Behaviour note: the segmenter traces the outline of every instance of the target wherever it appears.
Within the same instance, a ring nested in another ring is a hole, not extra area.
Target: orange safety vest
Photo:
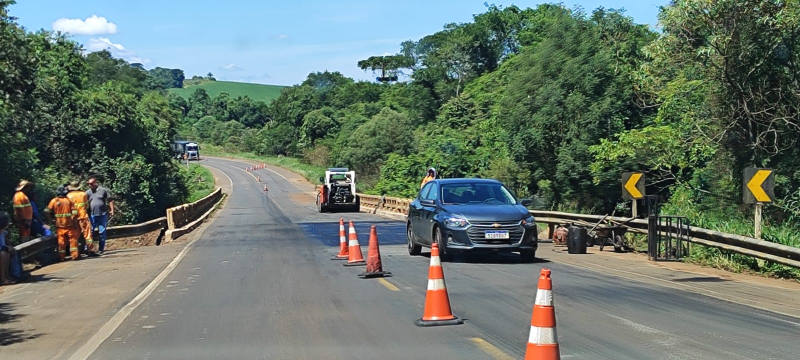
[[[421,188],[424,187],[425,184],[429,181],[434,179],[434,177],[430,176],[426,176],[423,180],[421,186]]]
[[[54,213],[55,219],[55,226],[58,228],[71,228],[75,226],[75,218],[77,215],[77,211],[73,203],[66,197],[56,197],[51,200],[46,210]]]
[[[14,219],[18,221],[27,220],[32,220],[33,216],[33,210],[28,197],[21,191],[17,191],[13,197]]]
[[[71,191],[67,194],[67,198],[72,202],[75,207],[77,211],[77,219],[84,219],[88,218],[88,214],[87,210],[88,204],[88,196],[84,191]]]

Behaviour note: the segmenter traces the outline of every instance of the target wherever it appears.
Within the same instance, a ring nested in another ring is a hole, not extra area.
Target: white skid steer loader
[[[356,183],[355,172],[351,171],[347,168],[329,168],[325,173],[324,177],[319,179],[322,185],[317,193],[316,202],[318,212],[322,213],[328,211],[340,209],[352,211],[356,212],[360,211],[360,199],[356,192]]]

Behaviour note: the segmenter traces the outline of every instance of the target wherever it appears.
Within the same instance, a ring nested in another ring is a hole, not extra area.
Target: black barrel
[[[571,226],[569,230],[568,237],[567,245],[569,254],[587,254],[587,244],[588,232],[585,227]]]

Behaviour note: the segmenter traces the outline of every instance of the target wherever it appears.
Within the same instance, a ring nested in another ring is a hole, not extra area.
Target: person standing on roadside
[[[429,168],[427,172],[427,176],[423,179],[421,184],[420,189],[425,185],[428,181],[436,179],[437,174],[435,169],[433,168]]]
[[[79,260],[78,236],[74,233],[77,233],[76,224],[77,211],[74,205],[67,196],[67,190],[63,185],[57,187],[57,197],[52,199],[45,210],[50,221],[54,217],[54,221],[56,229],[60,260],[63,261],[66,259],[67,244],[69,244],[69,249],[72,260]]]
[[[13,198],[14,217],[14,221],[18,229],[20,239],[20,243],[26,242],[30,240],[33,217],[33,209],[30,201],[29,196],[34,186],[34,183],[27,180],[22,180],[16,189],[16,192]]]
[[[106,231],[109,215],[113,216],[115,211],[114,204],[110,199],[111,195],[108,189],[98,185],[96,177],[90,177],[87,182],[90,188],[86,193],[88,200],[91,224],[93,229],[98,231],[99,237],[99,256],[104,253],[106,238]]]
[[[86,244],[86,250],[89,256],[97,256],[94,250],[92,226],[87,209],[88,205],[88,196],[86,192],[81,191],[79,181],[72,181],[66,188],[68,192],[67,196],[73,203],[77,211],[77,225],[75,235],[78,237],[83,236]]]
[[[11,257],[14,253],[14,248],[6,241],[8,233],[6,229],[10,226],[10,218],[8,214],[3,211],[0,215],[0,285],[8,285],[16,283],[10,275],[10,269]]]

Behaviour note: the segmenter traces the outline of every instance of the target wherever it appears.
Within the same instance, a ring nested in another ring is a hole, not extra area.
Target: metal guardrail
[[[688,226],[689,242],[741,254],[784,265],[800,268],[800,248],[793,247],[740,235],[725,233],[713,230],[690,226]],[[538,223],[550,224],[550,238],[552,238],[553,225],[575,223],[596,223],[602,220],[605,216],[550,211],[530,210],[531,214],[535,217]],[[381,210],[397,214],[408,214],[408,206],[412,200],[363,194],[358,194],[361,198],[362,209],[366,207],[367,212],[375,212]],[[644,219],[613,217],[605,217],[605,220],[627,227],[630,231],[647,235],[648,229],[648,222]],[[663,226],[658,229],[662,232],[670,230]]]
[[[138,224],[109,227],[107,230],[106,239],[113,239],[140,235],[159,230],[165,231],[173,225],[168,223],[168,217],[165,216],[142,223]],[[201,215],[222,196],[221,188],[217,188],[216,190],[207,196],[193,203],[185,204],[170,209],[169,214],[180,212],[186,212],[185,218],[181,218],[179,222],[183,223],[191,221]],[[43,251],[54,250],[57,246],[57,238],[53,235],[37,238],[14,247],[15,250],[19,252],[22,259],[26,259]]]
[[[112,239],[121,238],[140,235],[162,229],[166,229],[167,225],[167,221],[166,217],[163,217],[138,224],[131,225],[117,226],[107,228],[106,239]],[[57,240],[55,235],[50,235],[34,239],[13,247],[19,252],[22,259],[28,258],[42,251],[53,250],[57,247]]]

